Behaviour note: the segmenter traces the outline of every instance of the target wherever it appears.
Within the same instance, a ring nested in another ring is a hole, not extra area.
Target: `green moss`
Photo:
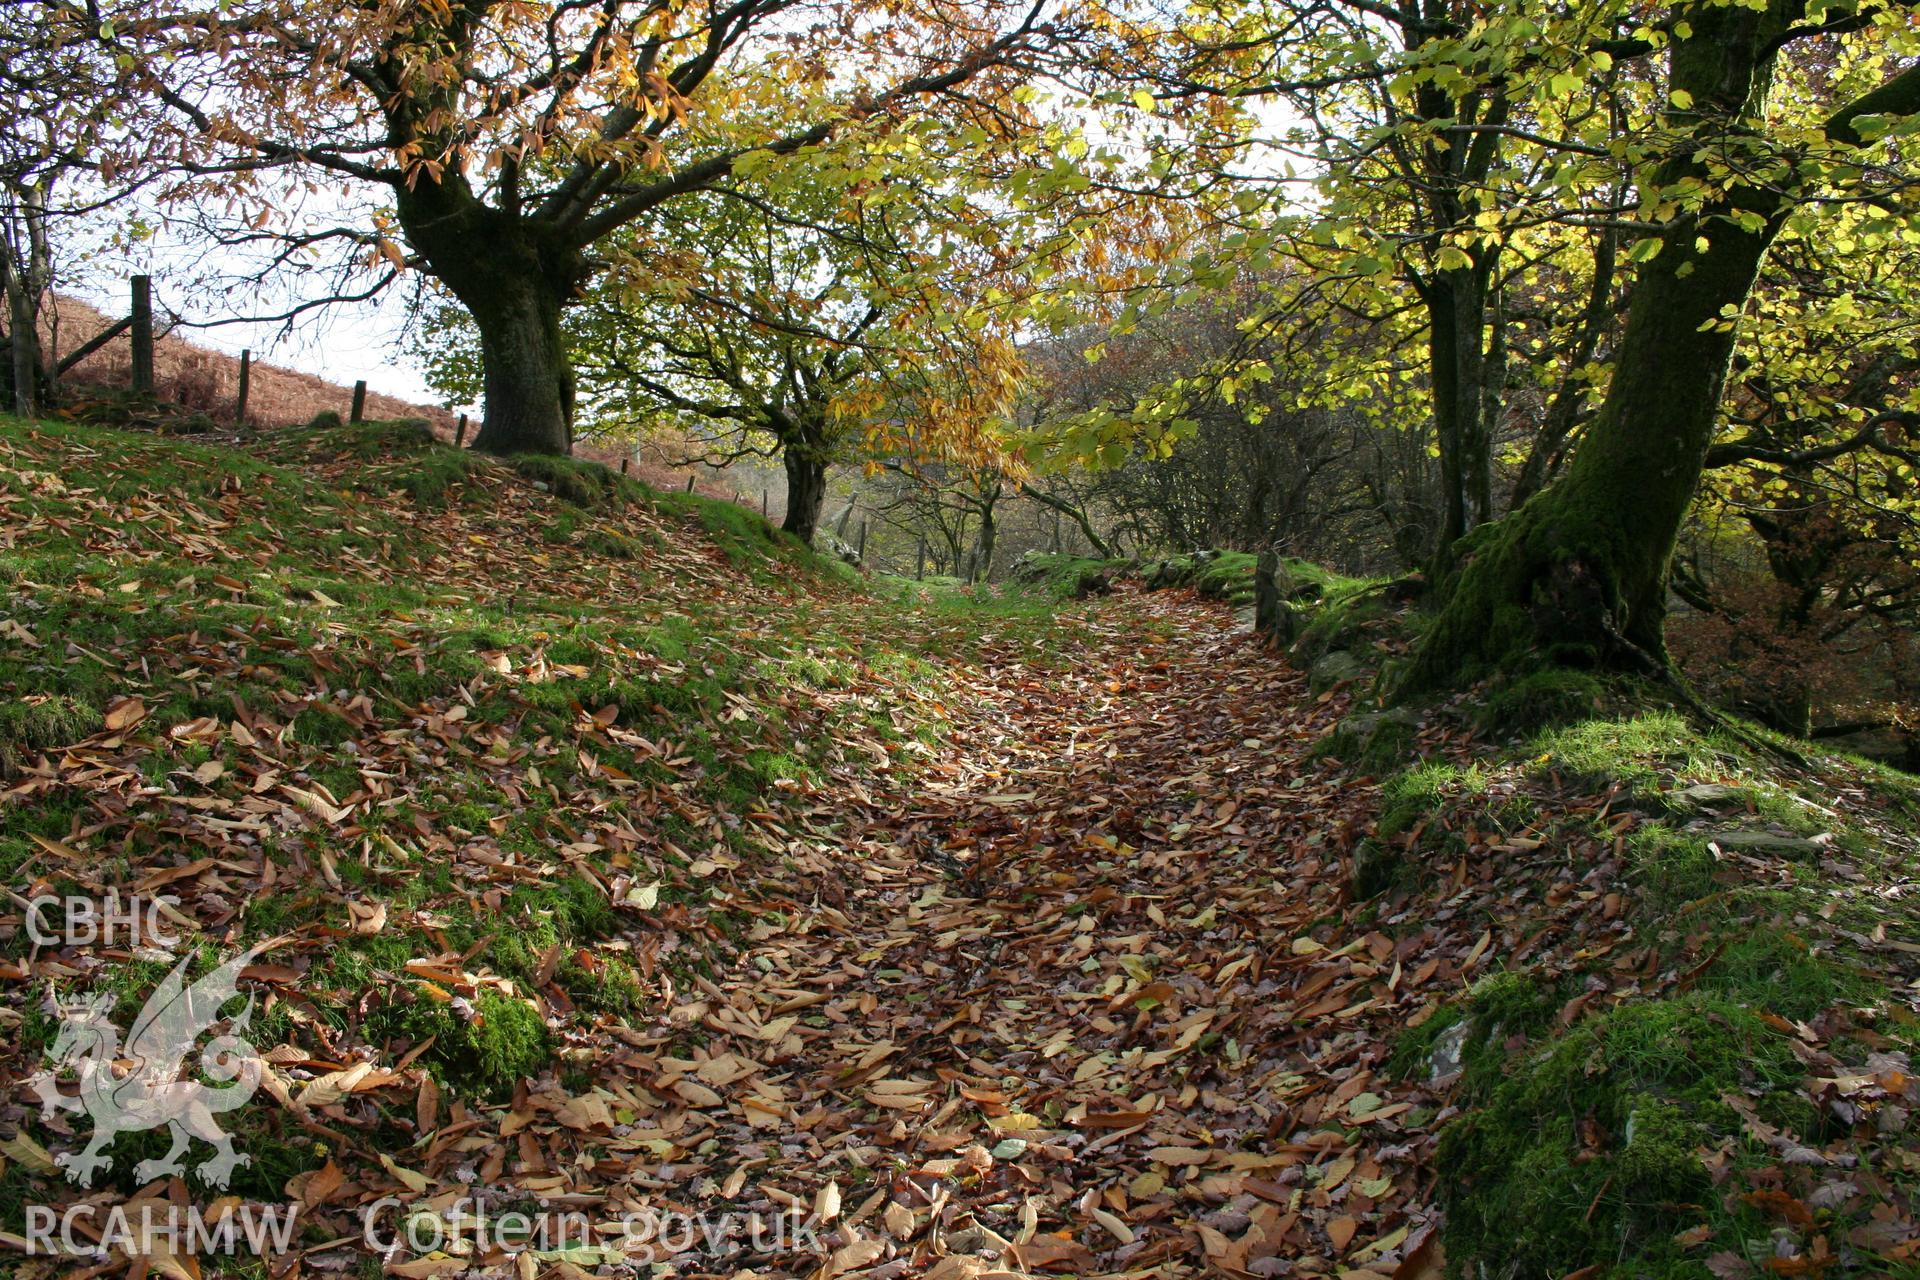
[[[102,726],[103,712],[89,699],[78,699],[61,693],[46,693],[27,699],[0,701],[0,773],[10,773],[30,763],[39,752],[48,748],[70,744],[91,735]]]
[[[1106,560],[1055,553],[1034,552],[1023,557],[1011,575],[1011,582],[1021,588],[1038,594],[1055,604],[1085,598],[1098,582],[1116,577],[1130,567],[1130,561]]]
[[[369,1038],[396,1053],[432,1041],[423,1059],[453,1088],[497,1098],[508,1094],[519,1080],[536,1075],[547,1063],[551,1036],[538,1010],[529,1002],[489,988],[481,991],[465,1012],[409,982],[389,986],[386,1001],[368,1015],[364,1029]]]
[[[1501,1083],[1516,1052],[1511,1045],[1523,1046],[1549,1029],[1568,995],[1566,980],[1548,981],[1529,971],[1515,970],[1489,974],[1419,1027],[1400,1036],[1389,1061],[1390,1070],[1405,1079],[1427,1075],[1439,1040],[1451,1030],[1458,1039],[1461,1086],[1464,1096],[1482,1099]],[[1453,1029],[1465,1022],[1464,1030]]]
[[[589,966],[571,957],[557,975],[559,983],[582,1009],[620,1016],[637,1011],[646,1003],[645,991],[638,973],[627,962],[616,956],[597,956]]]
[[[1592,720],[1550,731],[1533,742],[1527,750],[1535,770],[1553,769],[1598,782],[1618,781],[1644,789],[1668,777],[1705,778],[1723,775],[1728,765],[1737,762],[1737,753],[1700,734],[1680,715],[1671,711],[1653,711],[1624,720]]]
[[[1383,711],[1357,712],[1341,720],[1312,750],[1311,758],[1328,758],[1338,761],[1352,773],[1375,777],[1386,777],[1406,768],[1418,755],[1418,720],[1403,707]]]
[[[1501,734],[1531,733],[1554,726],[1591,718],[1600,711],[1606,691],[1600,680],[1589,673],[1550,666],[1527,674],[1489,693],[1475,718],[1482,731]]]
[[[524,478],[547,487],[557,497],[582,508],[596,509],[647,500],[651,493],[646,486],[599,463],[581,459],[541,454],[521,454],[510,458],[509,465]]]
[[[645,558],[648,550],[640,540],[610,529],[591,529],[578,539],[578,544],[582,549],[594,554],[617,560],[637,560]]]
[[[1367,578],[1350,576],[1309,560],[1282,556],[1280,560],[1281,565],[1298,586],[1317,589],[1318,599],[1325,600],[1352,596],[1379,587],[1387,580],[1383,578]]]
[[[1204,596],[1223,600],[1236,606],[1251,605],[1254,599],[1254,573],[1258,558],[1249,552],[1220,551],[1207,561],[1198,565],[1193,576],[1194,587]]]
[[[477,484],[492,464],[483,456],[441,445],[434,446],[392,463],[370,466],[361,473],[358,484],[371,492],[402,492],[419,508],[442,508],[456,500],[469,500],[484,495],[485,490]]]
[[[1815,953],[1807,938],[1782,925],[1749,925],[1728,940],[1727,944],[1696,979],[1696,989],[1761,1008],[1790,1019],[1809,1020],[1838,1005],[1866,1003],[1874,998],[1873,988],[1858,975]],[[1750,919],[1750,913],[1737,905],[1732,908],[1736,918]]]
[[[1389,779],[1383,787],[1382,810],[1376,829],[1381,837],[1392,837],[1412,828],[1422,819],[1436,814],[1450,801],[1464,795],[1480,795],[1486,790],[1486,775],[1476,764],[1463,767],[1444,761],[1432,761],[1416,766]]]
[[[1597,621],[1602,613],[1629,618],[1623,602],[1640,584],[1622,581],[1621,568],[1632,560],[1615,560],[1621,537],[1613,507],[1563,482],[1503,519],[1479,526],[1451,548],[1454,569],[1440,582],[1434,598],[1443,603],[1419,646],[1396,696],[1405,697],[1462,687],[1500,672],[1549,665],[1589,670],[1617,657]],[[1657,636],[1642,646],[1661,651]],[[1627,619],[1630,633],[1638,619]]]
[[[1372,634],[1390,614],[1388,602],[1378,591],[1362,590],[1343,594],[1330,594],[1312,607],[1309,620],[1292,645],[1290,653],[1295,664],[1306,667],[1334,650],[1370,647]]]
[[[1790,1042],[1742,1006],[1697,994],[1676,999],[1627,1004],[1587,1019],[1543,1051],[1527,1059],[1492,1090],[1484,1107],[1466,1114],[1443,1130],[1437,1160],[1450,1174],[1440,1185],[1447,1216],[1445,1243],[1454,1275],[1483,1267],[1491,1274],[1560,1275],[1600,1262],[1625,1275],[1660,1273],[1680,1261],[1672,1237],[1686,1228],[1709,1220],[1724,1241],[1752,1227],[1710,1195],[1702,1151],[1730,1139],[1745,1159],[1771,1157],[1764,1148],[1750,1152],[1738,1117],[1720,1099],[1731,1091],[1762,1097],[1797,1083],[1801,1071]]]
[[[1663,824],[1645,824],[1628,836],[1627,843],[1630,870],[1650,902],[1660,909],[1668,910],[1705,898],[1719,890],[1715,875],[1716,863],[1704,839],[1683,833]]]
[[[1714,1134],[1683,1108],[1651,1094],[1642,1094],[1626,1107],[1626,1128],[1620,1132],[1619,1172],[1639,1198],[1652,1205],[1690,1201],[1712,1185],[1699,1155]]]

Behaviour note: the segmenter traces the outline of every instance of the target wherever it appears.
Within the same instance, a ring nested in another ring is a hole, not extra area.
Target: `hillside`
[[[1509,690],[1484,717],[1361,713],[1367,665],[1403,643],[1373,584],[1321,574],[1312,650],[1290,658],[1246,631],[1230,608],[1184,588],[1071,601],[1077,569],[1000,592],[857,578],[727,503],[651,489],[585,462],[486,460],[395,424],[266,432],[243,452],[217,443],[0,419],[0,521],[8,597],[0,627],[0,864],[16,903],[6,923],[0,1242],[23,1250],[33,1206],[299,1208],[269,1274],[614,1275],[653,1261],[685,1275],[941,1276],[1059,1273],[1269,1276],[1602,1275],[1916,1274],[1911,1054],[1920,951],[1912,905],[1920,793],[1902,774],[1835,757],[1799,765],[1596,687]],[[202,974],[240,953],[259,1094],[220,1120],[246,1162],[222,1190],[169,1164],[159,1131],[122,1136],[89,1192],[64,1183],[91,1117],[50,1100],[39,1075],[79,994],[108,997],[103,1016],[126,1028],[183,953]],[[109,892],[170,895],[175,948],[100,939],[35,946],[22,903]],[[148,1275],[262,1274],[253,1260],[197,1257],[152,1233],[106,1261]],[[566,1244],[525,1248],[536,1215],[578,1215]],[[404,1221],[442,1224],[375,1258],[368,1215],[389,1244]],[[12,1275],[62,1275],[66,1262],[25,1255]],[[621,1234],[681,1214],[705,1232]]]
[[[178,330],[158,335],[155,344],[155,390],[161,399],[209,413],[224,423],[231,420],[238,384],[238,357],[198,345]],[[345,373],[336,381],[257,359],[250,367],[249,421],[259,427],[303,424],[322,411],[331,410],[345,416],[351,405],[354,376]],[[75,365],[62,379],[71,385],[104,388],[127,387],[131,379],[130,339],[123,333]],[[71,352],[115,322],[92,306],[71,297],[57,297],[44,325],[58,324],[59,353]],[[451,441],[456,417],[441,407],[416,404],[371,391],[367,397],[366,416],[379,419],[422,418],[433,424],[435,431]]]

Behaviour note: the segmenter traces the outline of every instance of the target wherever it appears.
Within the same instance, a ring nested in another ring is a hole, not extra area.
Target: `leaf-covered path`
[[[1399,1097],[1382,1076],[1381,1021],[1397,1025],[1442,966],[1377,934],[1328,934],[1344,881],[1339,861],[1352,811],[1370,800],[1306,759],[1336,704],[1307,699],[1304,681],[1217,608],[1166,596],[1133,595],[1083,624],[1087,645],[1068,669],[1033,667],[1018,648],[990,652],[976,671],[978,698],[910,797],[840,798],[840,840],[809,847],[788,928],[758,935],[740,970],[674,1010],[674,1023],[706,1032],[699,1052],[640,1061],[655,1094],[684,1099],[721,1142],[713,1173],[722,1192],[752,1183],[747,1203],[771,1212],[790,1202],[834,1223],[829,1273],[965,1275],[995,1269],[1259,1274],[1391,1271],[1426,1225],[1419,1209],[1419,1097]],[[797,1257],[755,1262],[805,1270]]]
[[[301,1235],[269,1268],[281,1280],[366,1266],[370,1211],[388,1274],[582,1275],[656,1259],[681,1275],[1077,1273],[1414,1274],[1429,1236],[1425,1159],[1437,1102],[1385,1069],[1394,1039],[1490,955],[1482,913],[1372,921],[1346,904],[1344,856],[1374,797],[1308,756],[1345,700],[1320,696],[1222,609],[1182,592],[1133,592],[1050,614],[1032,600],[929,600],[894,583],[848,590],[783,550],[737,508],[636,492],[585,507],[560,504],[505,468],[375,428],[269,437],[262,458],[117,434],[35,426],[8,434],[4,532],[22,588],[0,655],[15,710],[0,838],[17,902],[50,893],[172,894],[179,951],[95,939],[31,947],[16,916],[4,959],[7,1099],[0,1117],[0,1244],[13,1246],[23,1206],[298,1206]],[[274,949],[247,970],[263,1084],[231,1130],[249,1159],[225,1197],[181,1175],[140,1179],[136,1138],[119,1142],[110,1186],[68,1186],[55,1159],[87,1141],[88,1117],[32,1113],[65,1000],[111,993],[124,1026],[183,951],[208,964],[270,939]],[[192,1278],[224,1267],[151,1239],[116,1242],[107,1266]],[[523,1209],[566,1216],[572,1247],[529,1253],[495,1230]],[[396,1234],[398,1207],[465,1225],[447,1236]],[[698,1218],[692,1238],[633,1238],[664,1214]],[[614,480],[556,472],[588,504]],[[783,1237],[770,1220],[798,1214],[813,1234]],[[40,1257],[19,1274],[59,1275],[65,1262]]]

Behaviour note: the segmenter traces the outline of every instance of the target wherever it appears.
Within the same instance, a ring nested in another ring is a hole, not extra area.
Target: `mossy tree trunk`
[[[526,453],[563,454],[571,453],[575,378],[561,324],[561,312],[572,300],[589,272],[579,248],[552,227],[492,208],[476,199],[460,179],[438,183],[421,182],[397,201],[401,223],[412,246],[469,311],[480,333],[485,391],[483,422],[472,447],[496,454]]]
[[[1713,192],[1699,208],[1666,224],[1658,254],[1639,269],[1607,398],[1563,477],[1512,515],[1463,539],[1441,605],[1402,686],[1407,691],[1444,687],[1540,659],[1631,667],[1665,660],[1663,625],[1671,555],[1710,446],[1735,335],[1731,318],[1744,305],[1769,246],[1791,209],[1821,181],[1860,182],[1862,169],[1851,156],[1783,155],[1757,131],[1779,49],[1807,31],[1802,0],[1772,0],[1762,9],[1708,6],[1690,13],[1690,31],[1670,44],[1672,109],[1664,124],[1680,143],[1651,181],[1656,200],[1695,185]],[[1824,134],[1839,149],[1864,147],[1871,138],[1866,120],[1920,113],[1920,67],[1910,66],[1826,118]],[[1754,174],[1751,186],[1727,174]]]
[[[22,418],[36,418],[40,411],[41,364],[36,309],[26,287],[12,268],[9,255],[0,252],[0,293],[4,293],[8,316],[8,328],[6,386],[10,393],[10,402],[4,408]]]
[[[1668,224],[1658,255],[1644,265],[1636,282],[1608,396],[1564,477],[1505,519],[1462,541],[1441,610],[1408,675],[1412,688],[1440,687],[1539,655],[1557,661],[1634,667],[1665,654],[1662,635],[1669,560],[1711,442],[1735,334],[1722,312],[1742,307],[1789,203],[1779,187],[1735,186],[1693,214]],[[1707,172],[1700,153],[1741,130],[1764,102],[1779,36],[1800,6],[1776,0],[1766,11],[1714,7],[1694,14],[1692,35],[1672,47],[1672,88],[1692,96],[1693,110],[1671,112],[1668,124],[1692,142],[1668,161],[1654,180],[1662,190]]]

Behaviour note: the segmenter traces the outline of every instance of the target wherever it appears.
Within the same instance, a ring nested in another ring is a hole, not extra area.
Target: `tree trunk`
[[[826,468],[823,456],[811,445],[796,441],[784,447],[782,459],[787,481],[787,507],[781,528],[811,545],[816,533],[826,494]]]
[[[993,514],[989,509],[982,514],[970,575],[971,581],[982,582],[990,581],[993,568],[997,528]]]
[[[1110,545],[1095,529],[1084,507],[1076,506],[1066,500],[1039,489],[1028,483],[1023,483],[1021,487],[1022,493],[1054,511],[1057,516],[1064,513],[1074,520],[1096,555],[1105,558],[1115,558],[1115,553]],[[1055,526],[1057,544],[1059,524],[1056,517]]]
[[[1428,351],[1442,483],[1440,539],[1432,554],[1436,572],[1451,565],[1455,541],[1493,517],[1489,426],[1499,407],[1485,403],[1498,392],[1488,384],[1488,299],[1494,287],[1500,251],[1497,245],[1482,244],[1463,250],[1468,260],[1463,266],[1439,267],[1416,285],[1429,317]],[[1512,107],[1499,85],[1458,96],[1435,80],[1421,85],[1413,95],[1418,116],[1425,121],[1458,121],[1489,126],[1463,145],[1427,146],[1418,149],[1408,176],[1431,203],[1425,216],[1437,236],[1471,227],[1477,214],[1476,199],[1500,155],[1500,127],[1508,120]],[[1426,30],[1408,29],[1410,49],[1417,49],[1432,37]]]
[[[989,582],[993,571],[997,533],[996,506],[1002,492],[1002,484],[997,478],[982,486],[976,506],[980,521],[968,577],[968,581]]]
[[[4,293],[8,313],[9,335],[9,361],[8,380],[13,396],[8,409],[21,418],[38,417],[40,369],[36,308],[20,273],[14,269],[10,254],[0,250],[0,293]]]
[[[1491,444],[1487,431],[1498,406],[1486,403],[1494,395],[1487,383],[1488,280],[1492,270],[1492,261],[1475,261],[1473,265],[1439,273],[1425,291],[1430,325],[1429,355],[1442,485],[1442,526],[1436,561],[1446,565],[1454,543],[1491,517]]]
[[[485,394],[483,422],[472,447],[495,454],[528,453],[569,454],[572,446],[573,374],[560,323],[560,301],[538,282],[505,278],[483,299],[467,303],[481,334]]]
[[[1632,668],[1665,658],[1663,626],[1669,561],[1711,443],[1735,333],[1722,319],[1723,308],[1743,306],[1788,204],[1783,192],[1740,186],[1667,228],[1659,254],[1640,269],[1607,398],[1564,477],[1511,516],[1465,542],[1441,612],[1423,642],[1405,683],[1408,690],[1450,686],[1533,659]],[[1795,6],[1777,0],[1767,13],[1728,7],[1700,12],[1690,38],[1673,44],[1673,84],[1715,115],[1710,137],[1757,113],[1770,79],[1774,41]],[[1663,190],[1702,171],[1690,148],[1671,159],[1654,179]],[[1690,111],[1672,113],[1668,124],[1683,134],[1695,132],[1702,117]],[[1744,231],[1728,217],[1757,215],[1759,227]]]
[[[580,251],[549,227],[490,208],[476,200],[461,178],[440,183],[422,182],[397,192],[400,220],[413,247],[468,310],[480,333],[485,393],[483,421],[472,448],[496,454],[529,453],[570,454],[574,405],[574,377],[560,316],[588,274]]]
[[[52,384],[40,341],[39,326],[40,311],[52,281],[51,252],[45,221],[43,190],[9,182],[7,189],[8,216],[4,234],[0,234],[0,290],[9,314],[11,410],[22,418],[37,417],[44,406],[43,392],[51,392]]]

